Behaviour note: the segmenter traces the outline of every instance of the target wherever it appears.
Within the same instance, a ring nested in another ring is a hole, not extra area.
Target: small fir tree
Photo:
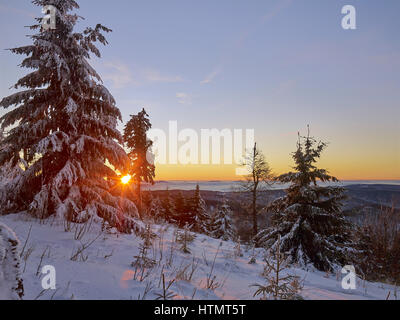
[[[223,204],[217,208],[211,220],[209,228],[210,228],[210,235],[215,238],[225,240],[231,240],[235,239],[236,231],[235,233],[235,228],[232,221],[232,211],[224,198]]]
[[[281,237],[281,250],[289,255],[290,261],[302,265],[312,264],[319,270],[331,270],[337,265],[344,265],[349,258],[352,249],[351,240],[352,225],[346,221],[341,211],[342,201],[345,197],[343,187],[320,185],[316,182],[339,182],[336,178],[329,175],[325,169],[316,168],[315,164],[326,147],[326,143],[317,141],[308,134],[305,138],[300,136],[297,145],[297,150],[293,155],[295,172],[290,172],[282,175],[277,178],[280,183],[290,184],[285,196],[274,201],[269,207],[272,212],[272,227],[259,233],[257,240],[259,244],[275,250],[278,245],[278,238]]]
[[[301,285],[298,276],[295,276],[288,273],[289,263],[286,255],[281,252],[280,247],[280,238],[278,236],[277,245],[273,251],[268,253],[265,259],[266,264],[264,268],[263,274],[262,274],[266,281],[266,285],[257,284],[251,285],[258,288],[257,289],[253,296],[262,295],[263,300],[271,299],[276,300],[298,300],[303,298],[298,294],[301,289]]]
[[[180,249],[183,253],[190,254],[191,252],[189,248],[189,244],[192,243],[196,236],[190,232],[188,224],[184,226],[183,230],[177,230],[176,235],[176,242],[181,245]]]

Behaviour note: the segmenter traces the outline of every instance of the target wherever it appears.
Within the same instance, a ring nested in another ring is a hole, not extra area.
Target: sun
[[[128,175],[123,176],[121,179],[121,183],[124,184],[128,184],[130,181],[132,177],[130,177],[132,176],[128,174]]]

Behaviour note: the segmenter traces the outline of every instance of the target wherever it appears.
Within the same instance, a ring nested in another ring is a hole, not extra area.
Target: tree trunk
[[[140,219],[144,218],[142,216],[142,205],[141,188],[141,183],[142,182],[138,181],[137,185],[137,189],[138,209],[137,207]]]
[[[254,188],[252,194],[252,209],[253,227],[253,236],[256,236],[258,232],[257,219],[256,202],[257,192],[256,188]]]
[[[258,234],[257,221],[256,202],[257,196],[258,178],[255,169],[257,146],[255,142],[253,150],[253,173],[252,171],[253,176],[253,180],[254,186],[252,192],[252,207],[253,225],[253,235],[254,237]]]

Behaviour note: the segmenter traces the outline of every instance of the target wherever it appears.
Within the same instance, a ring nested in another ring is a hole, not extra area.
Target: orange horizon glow
[[[175,181],[205,181],[216,180],[225,181],[240,180],[244,176],[236,175],[235,172],[237,165],[164,165],[158,164],[156,167],[156,180]],[[371,166],[360,166],[336,167],[332,165],[322,165],[321,163],[320,168],[327,168],[330,174],[336,177],[340,180],[356,180],[360,181],[375,180],[387,181],[400,180],[400,171],[399,167],[391,167],[387,166],[381,169],[380,172],[373,172]],[[274,173],[278,175],[293,170],[290,165],[285,165],[287,166],[272,167]]]
[[[327,170],[329,174],[336,177],[340,180],[379,180],[383,181],[400,180],[400,148],[389,141],[376,143],[377,147],[371,148],[366,141],[355,146],[351,141],[344,142],[338,138],[326,137],[319,133],[323,140],[330,141],[329,146],[318,160],[316,166]],[[219,180],[224,181],[241,180],[243,176],[236,175],[236,169],[241,166],[234,164],[162,164],[156,163],[156,180],[193,180],[202,181]],[[293,171],[293,164],[292,153],[295,148],[292,135],[274,140],[261,137],[259,145],[264,155],[274,174],[277,175]]]

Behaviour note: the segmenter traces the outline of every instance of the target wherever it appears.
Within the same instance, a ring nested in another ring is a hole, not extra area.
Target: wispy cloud
[[[180,93],[176,93],[176,98],[178,99],[178,103],[183,104],[190,105],[192,103],[192,99],[191,95],[188,94],[183,92],[178,92]]]
[[[105,69],[102,73],[102,79],[111,81],[114,88],[121,89],[129,86],[136,85],[142,85],[154,83],[174,83],[183,82],[184,80],[181,76],[177,75],[170,75],[164,74],[159,71],[152,69],[131,68],[130,66],[125,63],[121,61],[107,61],[102,64],[103,68],[105,67]]]
[[[110,80],[115,88],[119,89],[124,88],[130,85],[137,85],[138,83],[133,77],[129,68],[130,67],[120,62],[105,62],[104,65],[107,69],[107,70],[102,77],[105,80]]]
[[[214,71],[213,71],[204,78],[201,82],[201,84],[206,84],[211,83],[214,79],[216,77],[222,72],[222,65],[217,67],[216,67]]]
[[[164,75],[159,72],[160,71],[154,70],[144,70],[143,73],[144,79],[149,82],[156,82],[171,83],[182,82],[184,81],[182,77],[178,75]]]

